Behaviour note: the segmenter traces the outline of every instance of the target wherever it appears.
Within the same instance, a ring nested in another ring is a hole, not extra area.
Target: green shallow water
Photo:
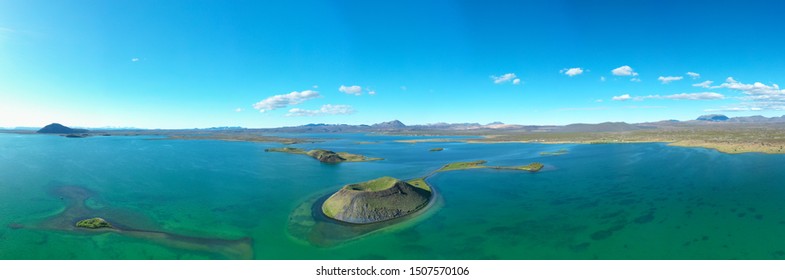
[[[705,149],[672,147],[657,144],[562,145],[432,143],[410,144],[391,142],[405,137],[350,135],[328,135],[325,143],[296,145],[307,149],[316,147],[385,158],[385,161],[327,165],[305,156],[264,152],[265,148],[282,146],[274,143],[151,140],[137,137],[98,137],[75,139],[53,136],[0,134],[0,259],[235,259],[240,255],[228,253],[220,246],[239,240],[249,240],[251,258],[262,259],[785,259],[785,213],[782,202],[785,198],[785,156],[756,154],[728,155]],[[523,165],[537,160],[547,166],[539,173],[480,169],[438,173],[427,180],[438,190],[441,201],[425,214],[380,230],[375,229],[337,243],[316,244],[290,231],[290,216],[305,201],[338,189],[343,185],[389,175],[403,179],[423,176],[447,162],[487,159],[489,165]],[[55,192],[64,186],[72,186],[92,193],[83,204],[87,212],[110,216],[124,225],[139,230],[171,234],[166,239],[140,234],[64,230],[45,226],[69,208],[69,198]],[[570,153],[558,156],[540,156],[541,151],[554,151],[564,148]],[[445,147],[443,152],[428,152],[433,147]],[[375,141],[379,143],[358,145],[357,141]]]

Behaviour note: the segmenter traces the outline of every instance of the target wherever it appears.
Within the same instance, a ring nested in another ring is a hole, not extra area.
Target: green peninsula
[[[349,152],[337,152],[321,149],[316,149],[308,151],[298,148],[284,147],[282,148],[269,148],[264,150],[267,152],[278,152],[294,154],[300,154],[307,155],[322,162],[329,163],[352,162],[358,162],[382,160],[382,158],[372,158],[361,155],[348,153]]]
[[[332,195],[323,203],[321,208],[324,215],[335,220],[356,224],[369,224],[399,218],[416,212],[424,208],[432,198],[432,191],[423,178],[411,180],[407,182],[390,177],[383,177],[368,181],[346,185]]]

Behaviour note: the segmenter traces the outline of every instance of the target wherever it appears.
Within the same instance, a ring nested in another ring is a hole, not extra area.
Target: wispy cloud
[[[610,108],[606,107],[578,107],[574,108],[561,108],[556,111],[594,111],[607,110]]]
[[[668,108],[665,106],[640,106],[633,105],[629,106],[624,106],[624,108],[629,109],[657,109]]]
[[[735,112],[754,111],[759,111],[763,110],[763,108],[757,107],[721,107],[723,108],[706,109],[703,111],[708,112]]]
[[[351,114],[356,112],[351,106],[347,105],[335,105],[327,104],[316,110],[309,110],[297,108],[293,108],[289,110],[286,116],[309,116],[332,115],[342,115]]]
[[[136,57],[132,58],[131,57],[131,62],[136,62],[140,61],[140,59]]]
[[[699,73],[691,72],[687,72],[686,75],[687,75],[692,79],[698,79],[700,78],[700,74]]]
[[[233,111],[238,112],[242,112],[243,110],[244,109],[237,107],[239,108],[237,108]]]
[[[698,93],[683,93],[667,95],[664,96],[658,95],[638,96],[634,97],[626,94],[619,96],[614,96],[611,100],[618,101],[625,101],[630,100],[637,101],[641,101],[649,99],[657,99],[680,100],[714,100],[725,99],[725,96],[721,94],[713,92],[702,92]]]
[[[747,84],[737,81],[732,77],[728,77],[725,82],[717,86],[712,86],[709,88],[725,88],[743,93],[745,96],[738,98],[744,101],[741,103],[715,109],[706,109],[714,111],[749,111],[772,110],[780,111],[785,109],[785,90],[781,89],[778,84],[767,85],[760,82],[756,82],[751,84]]]
[[[728,77],[724,83],[718,86],[714,86],[710,88],[725,88],[739,91],[750,96],[769,97],[776,97],[781,98],[785,97],[785,90],[780,89],[778,84],[772,84],[771,86],[758,82],[751,84],[745,84],[737,81],[732,77]]]
[[[601,82],[605,82],[606,80],[607,79],[603,76],[601,76],[600,79]]]
[[[617,101],[626,101],[631,99],[632,97],[628,94],[624,94],[619,96],[614,96],[613,95],[612,100]]]
[[[521,83],[520,79],[518,78],[517,77],[515,73],[509,73],[499,76],[493,76],[495,75],[490,76],[490,77],[495,84],[501,84],[510,82],[511,83],[515,85],[517,85]]]
[[[616,76],[638,76],[638,75],[637,71],[636,73],[633,68],[627,65],[624,65],[612,70],[612,74]]]
[[[286,94],[275,95],[267,98],[254,104],[253,103],[253,107],[261,112],[265,112],[277,109],[286,107],[290,105],[296,105],[308,100],[320,97],[320,95],[317,91],[309,90],[305,90],[300,92],[294,91],[290,93]]]
[[[355,85],[349,86],[341,85],[338,90],[341,92],[348,94],[359,95],[363,94],[362,93],[362,88],[361,86]]]
[[[710,80],[708,80],[703,82],[694,84],[692,86],[696,87],[709,88],[710,88],[710,85],[714,82]]]
[[[657,79],[663,84],[668,84],[674,81],[678,81],[683,79],[683,77],[681,76],[661,76]]]
[[[573,77],[581,74],[585,71],[581,68],[578,67],[574,68],[567,68],[560,70],[560,73],[562,73],[568,76]]]
[[[661,96],[655,95],[646,98],[662,99],[683,100],[717,100],[726,98],[721,94],[713,92],[701,92],[699,93],[685,93],[675,94],[659,97]]]

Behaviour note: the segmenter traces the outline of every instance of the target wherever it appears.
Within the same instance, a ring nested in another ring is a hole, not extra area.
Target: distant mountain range
[[[766,117],[758,115],[753,116],[741,117],[736,117],[730,118],[724,115],[716,114],[710,115],[704,115],[697,118],[696,120],[701,121],[719,122],[736,123],[781,123],[785,122],[785,115],[778,117]]]
[[[558,132],[571,133],[594,132],[620,132],[673,127],[702,126],[726,123],[731,124],[775,124],[779,127],[785,124],[785,115],[778,117],[751,116],[743,117],[729,117],[718,114],[702,115],[695,120],[686,121],[666,120],[654,122],[631,124],[623,122],[607,122],[595,124],[586,124],[580,123],[561,126],[553,125],[527,125],[505,124],[501,122],[494,122],[486,124],[474,123],[438,123],[419,125],[407,125],[398,120],[383,122],[370,125],[327,124],[321,123],[279,128],[250,129],[239,127],[216,127],[197,130],[228,131],[255,131],[263,133],[371,133],[375,132],[384,133],[410,133],[437,134],[442,131],[452,134],[458,133],[475,134],[488,134],[496,132],[515,133]],[[57,123],[53,123],[37,131],[39,133],[68,134],[82,134],[92,132],[85,129],[73,129]],[[112,131],[145,131],[145,129],[95,129],[94,133]],[[174,131],[191,131],[187,129]]]

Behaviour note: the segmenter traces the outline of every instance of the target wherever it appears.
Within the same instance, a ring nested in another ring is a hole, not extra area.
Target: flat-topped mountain
[[[711,114],[709,115],[704,115],[700,116],[695,120],[704,121],[710,121],[714,122],[727,121],[729,118],[727,116],[719,114]]]
[[[327,199],[322,205],[322,211],[327,217],[348,223],[363,224],[385,221],[405,216],[424,208],[428,203],[432,194],[427,184],[411,181],[416,185],[390,177],[382,177],[369,181],[346,185]]]
[[[89,132],[88,130],[84,129],[73,129],[58,123],[53,123],[44,127],[37,131],[37,133],[48,134],[70,134],[85,133]]]

